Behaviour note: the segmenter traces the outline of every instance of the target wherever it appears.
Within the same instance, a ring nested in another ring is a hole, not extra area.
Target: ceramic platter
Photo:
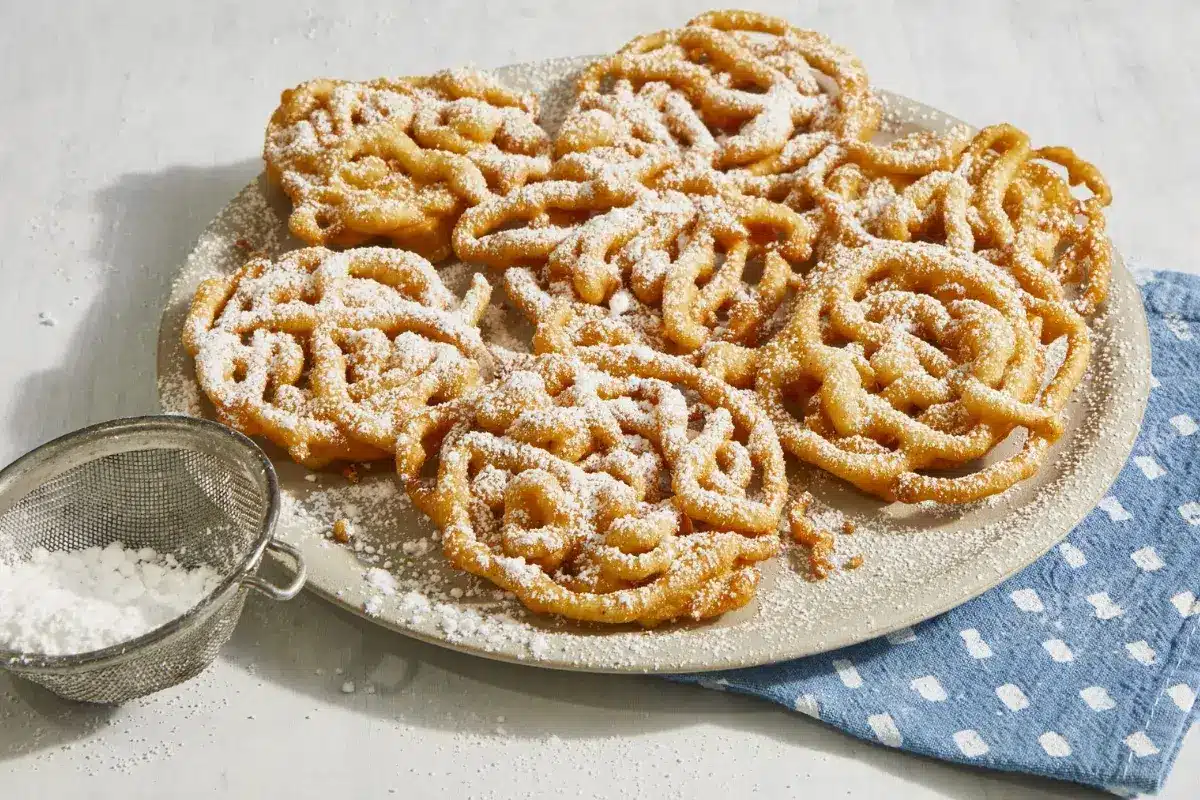
[[[309,588],[335,603],[405,635],[477,655],[545,667],[606,672],[684,672],[749,666],[814,654],[866,640],[935,616],[993,587],[1056,545],[1100,500],[1132,449],[1149,390],[1149,343],[1138,290],[1118,257],[1108,307],[1094,322],[1093,364],[1069,407],[1069,428],[1038,475],[996,498],[958,507],[888,505],[867,497],[833,479],[796,467],[792,479],[807,482],[823,512],[853,521],[858,530],[844,541],[864,558],[861,568],[815,582],[805,578],[799,553],[788,553],[764,565],[759,597],[751,606],[709,623],[668,626],[649,631],[634,627],[600,628],[535,617],[474,578],[447,567],[430,524],[410,508],[387,463],[364,472],[355,484],[338,472],[310,473],[269,447],[283,486],[283,510],[277,535],[302,549],[310,568]],[[212,416],[212,410],[195,386],[191,363],[180,346],[181,325],[195,287],[205,276],[233,271],[245,261],[247,249],[276,253],[301,246],[286,231],[287,201],[261,177],[238,194],[204,232],[178,275],[162,320],[158,356],[159,394],[165,412]],[[568,59],[504,68],[497,72],[512,86],[541,92],[546,123],[552,128],[569,99],[569,76],[588,59]],[[957,120],[904,98],[884,93],[891,128],[945,130]],[[334,519],[352,519],[357,533],[355,548],[334,544],[327,535]],[[495,308],[485,317],[485,331],[506,325],[518,313],[503,306],[496,291]],[[450,285],[469,277],[470,268],[452,265],[440,267]],[[1010,452],[1017,442],[1007,442],[996,455]]]

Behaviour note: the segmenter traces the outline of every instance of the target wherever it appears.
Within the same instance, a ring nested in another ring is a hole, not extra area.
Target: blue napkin
[[[677,680],[761,697],[818,718],[859,738],[959,763],[1036,774],[1101,787],[1124,795],[1158,791],[1200,706],[1200,443],[1200,277],[1161,271],[1139,274],[1152,339],[1153,386],[1143,426],[1130,460],[1102,502],[1059,546],[1012,579],[965,605],[918,626],[833,653],[749,669],[681,676]]]

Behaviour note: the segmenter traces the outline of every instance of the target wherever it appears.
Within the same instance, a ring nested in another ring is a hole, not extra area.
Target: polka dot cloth
[[[750,669],[675,678],[707,687],[759,696],[824,721],[858,737],[950,761],[1059,778],[1130,794],[1157,791],[1168,773],[1184,737],[1200,710],[1200,473],[1200,278],[1176,273],[1138,273],[1151,332],[1154,377],[1148,409],[1130,461],[1099,506],[1055,549],[1013,578],[975,600],[921,625],[834,653]]]

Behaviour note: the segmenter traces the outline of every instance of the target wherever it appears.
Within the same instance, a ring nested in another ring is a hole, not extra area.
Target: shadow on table
[[[660,730],[708,725],[735,732],[769,737],[804,750],[860,761],[954,797],[1024,798],[1109,796],[1060,782],[975,770],[893,751],[840,734],[825,725],[795,713],[768,707],[755,699],[678,684],[650,676],[604,675],[538,669],[466,655],[403,637],[336,607],[306,592],[289,603],[271,603],[253,597],[223,658],[264,680],[275,682],[325,703],[414,726],[464,733],[545,739],[551,736],[579,740],[617,736],[635,736]],[[353,693],[342,693],[342,684],[353,681]]]
[[[172,167],[159,172],[126,174],[95,194],[92,204],[100,219],[90,254],[101,266],[93,279],[102,284],[73,334],[63,362],[27,376],[13,391],[14,405],[8,423],[12,446],[25,450],[46,439],[98,421],[157,411],[156,354],[160,315],[171,284],[192,246],[209,221],[261,170],[261,162],[255,159],[209,167]],[[47,420],[45,429],[28,425],[30,419]]]
[[[92,203],[101,220],[90,253],[103,266],[95,278],[102,283],[72,337],[64,362],[28,376],[13,390],[14,406],[8,421],[10,441],[22,451],[52,437],[97,421],[156,411],[156,351],[160,313],[172,280],[202,230],[226,203],[262,169],[258,159],[210,167],[174,167],[155,173],[126,174],[96,194]],[[115,709],[67,703],[35,685],[0,673],[0,761],[81,740],[104,727],[114,717]],[[46,430],[28,425],[29,419],[48,419]]]
[[[0,762],[69,744],[97,733],[107,725],[117,712],[114,707],[85,705],[63,700],[38,685],[13,677],[6,673],[0,673]]]

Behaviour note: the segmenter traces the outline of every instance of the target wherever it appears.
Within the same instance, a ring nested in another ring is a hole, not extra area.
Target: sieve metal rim
[[[129,641],[87,653],[56,655],[31,654],[0,648],[0,667],[31,674],[47,674],[88,671],[116,666],[137,658],[149,650],[163,645],[220,610],[233,595],[244,587],[262,589],[255,573],[267,548],[276,549],[297,560],[298,576],[289,589],[281,591],[276,599],[292,596],[302,587],[305,574],[303,563],[295,549],[273,540],[280,504],[279,484],[275,469],[268,457],[248,436],[216,422],[188,416],[166,414],[123,418],[100,423],[71,432],[40,445],[0,470],[0,513],[21,500],[27,492],[13,498],[7,497],[24,476],[55,461],[75,449],[104,439],[115,445],[120,437],[129,437],[132,446],[114,448],[113,453],[154,448],[154,436],[181,434],[201,439],[209,436],[227,449],[237,449],[251,457],[251,463],[261,469],[265,487],[267,511],[255,542],[246,552],[236,567],[226,572],[216,589],[186,613],[155,629]]]

